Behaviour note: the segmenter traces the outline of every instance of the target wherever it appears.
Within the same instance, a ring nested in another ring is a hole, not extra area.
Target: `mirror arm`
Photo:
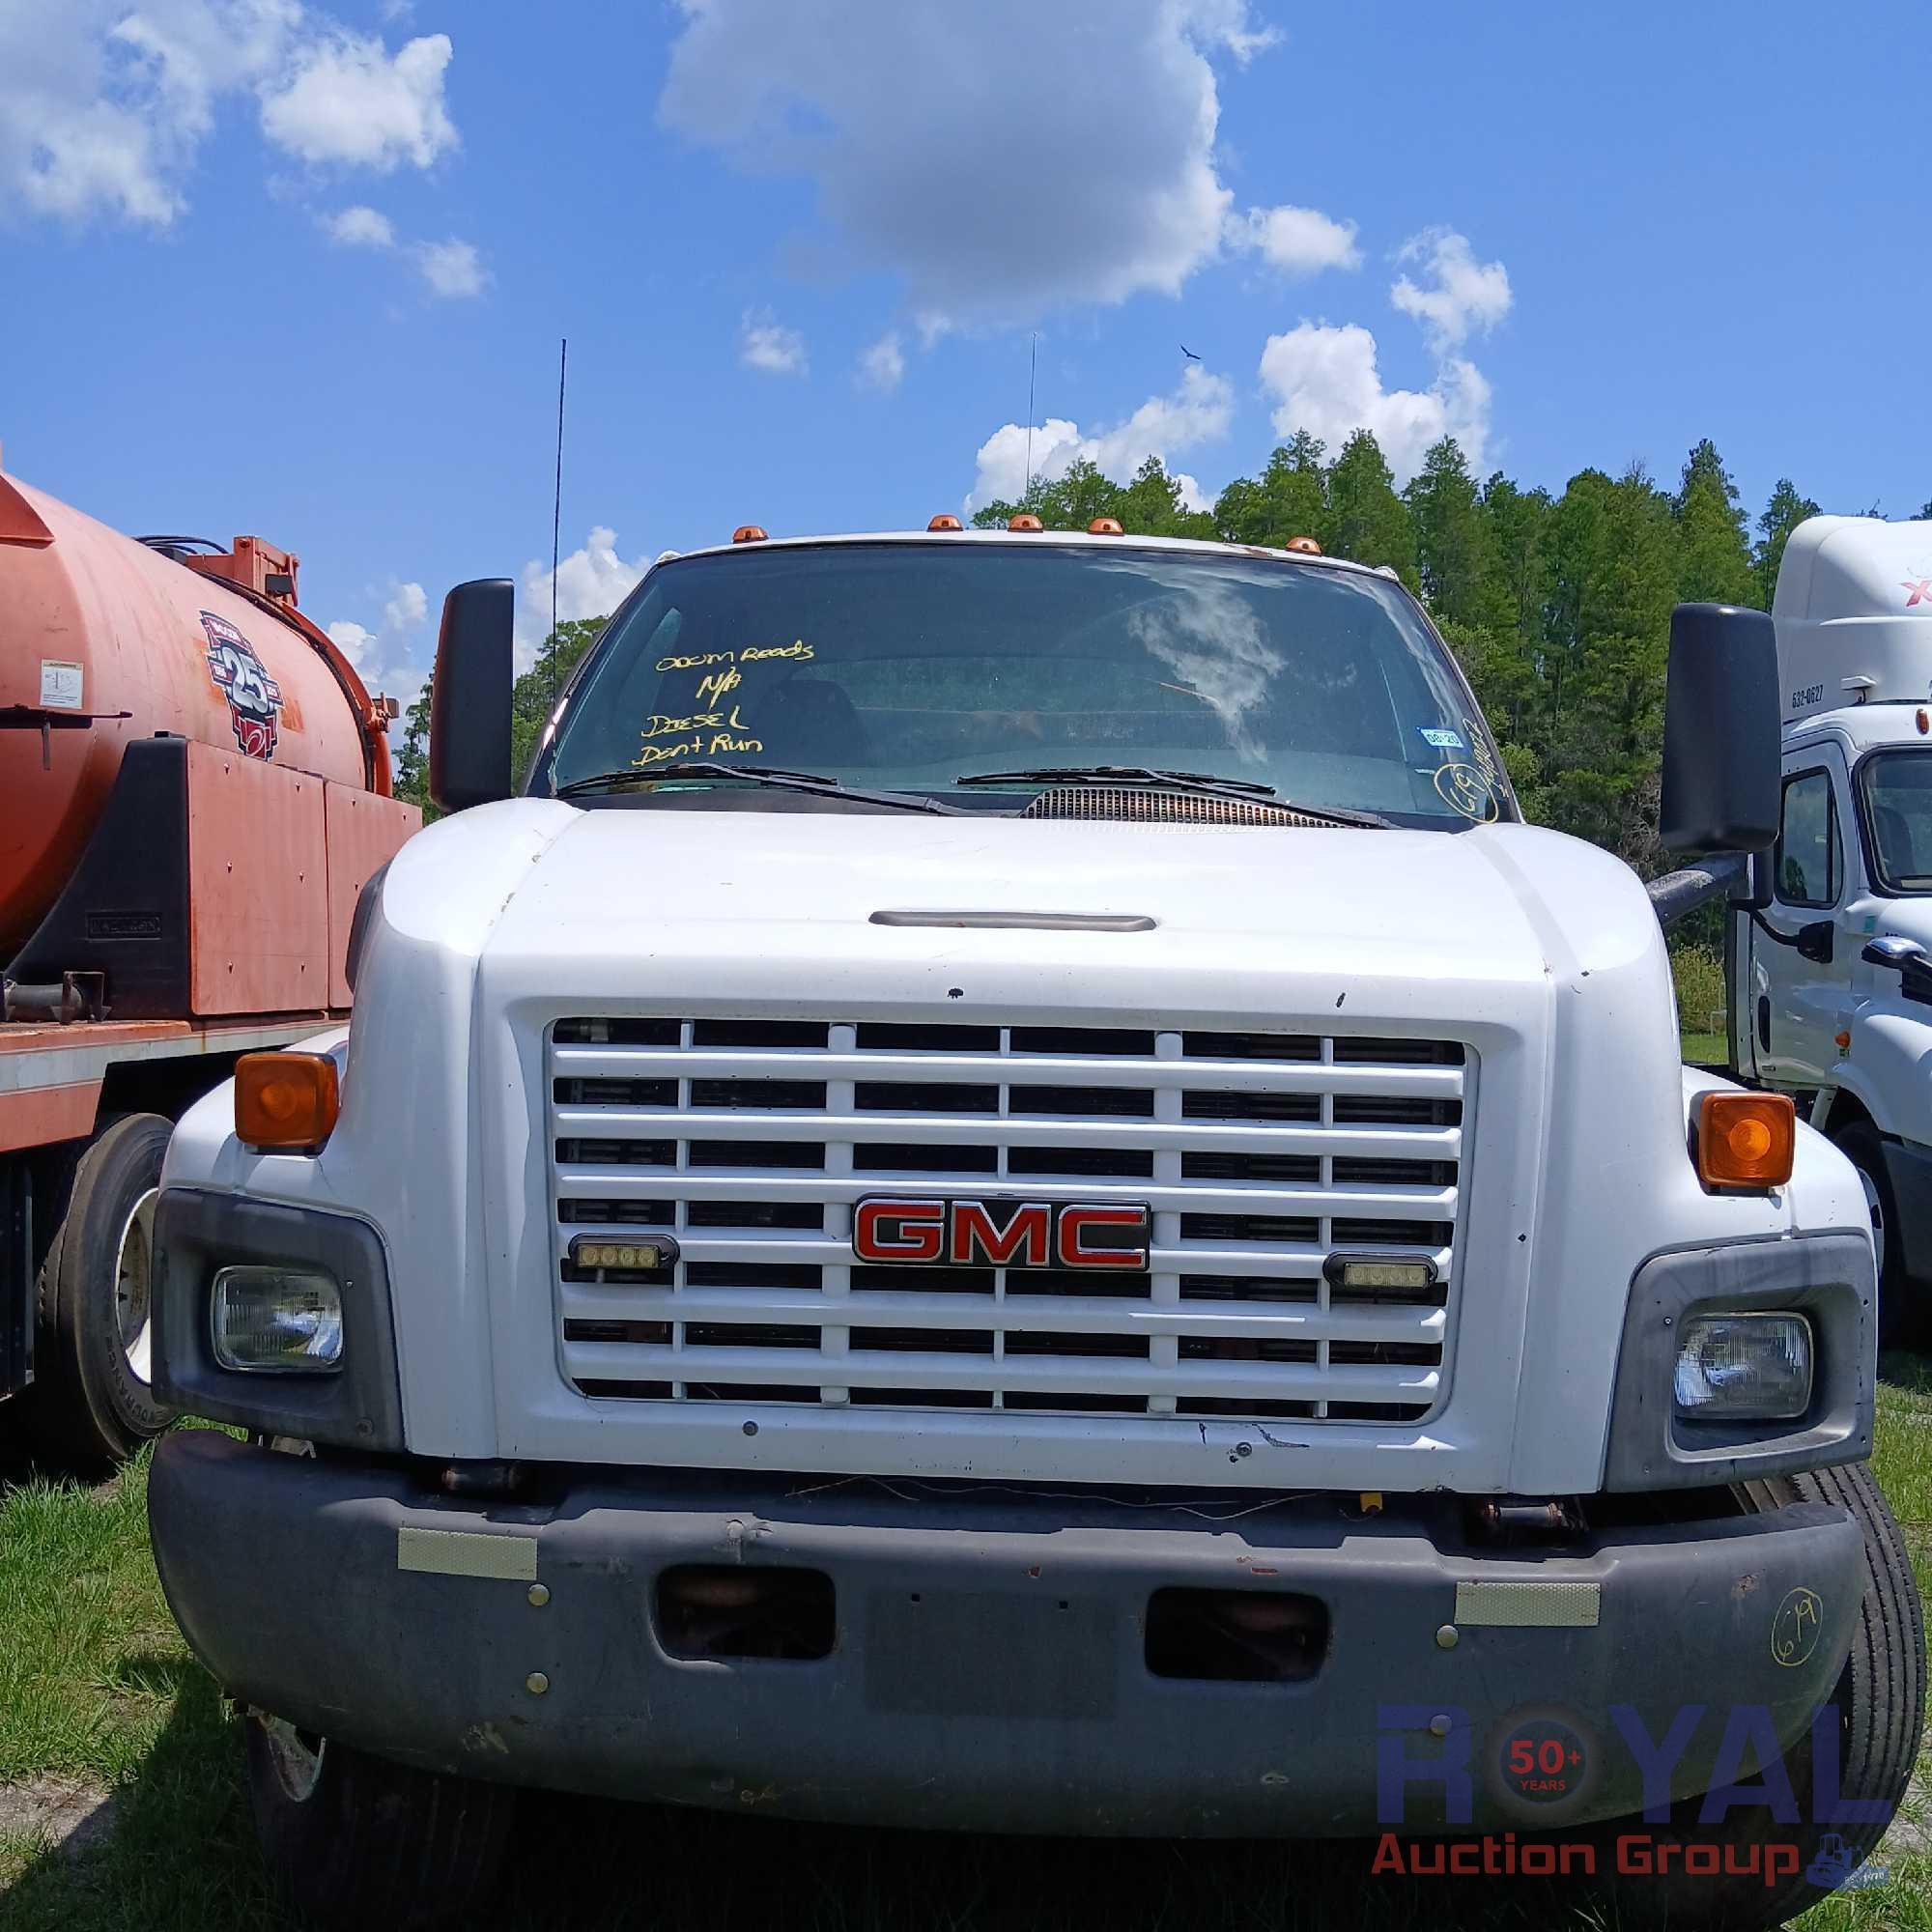
[[[1719,895],[1732,895],[1748,881],[1750,859],[1746,853],[1716,854],[1695,866],[1684,867],[1646,882],[1646,889],[1661,925],[1667,928]]]

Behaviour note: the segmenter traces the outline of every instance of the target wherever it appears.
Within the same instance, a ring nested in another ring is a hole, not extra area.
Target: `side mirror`
[[[490,579],[463,582],[448,592],[443,609],[434,669],[429,748],[429,790],[436,803],[450,811],[509,797],[511,788],[514,584],[509,579]]]
[[[1932,956],[1918,941],[1891,935],[1882,935],[1867,940],[1861,952],[1861,960],[1877,967],[1896,969],[1900,974],[1900,993],[1903,998],[1932,1006]]]
[[[1769,614],[1728,606],[1686,603],[1672,611],[1659,833],[1666,849],[1760,851],[1776,838],[1779,804],[1779,724],[1775,627]]]
[[[1932,966],[1924,948],[1917,941],[1897,936],[1884,935],[1867,940],[1861,951],[1861,960],[1873,966],[1903,971],[1914,966],[1922,968]]]
[[[1806,923],[1800,927],[1794,937],[1794,948],[1801,957],[1812,963],[1829,964],[1833,960],[1835,928],[1833,921],[1826,920]]]

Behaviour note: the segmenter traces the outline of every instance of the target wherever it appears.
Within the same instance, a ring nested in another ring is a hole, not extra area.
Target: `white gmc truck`
[[[1645,887],[1604,852],[1522,823],[1486,724],[1424,611],[1386,574],[1308,554],[1028,528],[971,534],[945,518],[923,534],[733,544],[658,563],[562,692],[521,796],[507,797],[510,583],[452,591],[436,666],[433,786],[455,814],[411,841],[365,893],[353,940],[354,1027],[297,1052],[256,1055],[180,1124],[157,1208],[156,1386],[169,1403],[249,1433],[177,1432],[159,1445],[150,1501],[159,1574],[190,1644],[242,1710],[257,1823],[289,1897],[319,1918],[430,1917],[485,1895],[517,1785],[837,1820],[1020,1833],[1373,1840],[1376,1863],[1542,1841],[1633,1908],[1758,1927],[1799,1909],[1877,1839],[1913,1764],[1924,1692],[1919,1610],[1899,1536],[1870,1477],[1876,1283],[1865,1199],[1850,1164],[1781,1098],[1683,1069],[1663,940]],[[1776,817],[1774,662],[1763,615],[1687,606],[1674,628],[1662,830],[1680,847],[1763,844]]]
[[[1817,516],[1793,531],[1781,560],[1773,607],[1780,667],[1782,791],[1776,841],[1731,915],[1728,958],[1732,1065],[1745,1078],[1793,1094],[1807,1117],[1854,1161],[1869,1202],[1881,1274],[1881,1341],[1889,1344],[1922,1328],[1925,1298],[1932,1291],[1932,1089],[1925,1072],[1932,1042],[1932,523]]]

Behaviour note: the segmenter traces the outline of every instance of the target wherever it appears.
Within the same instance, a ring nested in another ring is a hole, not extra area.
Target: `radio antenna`
[[[1026,458],[1026,489],[1023,502],[1030,497],[1032,477],[1032,455],[1037,368],[1037,329],[1030,334],[1031,347]]]
[[[560,338],[555,472],[554,503],[552,592],[552,621],[550,635],[550,650],[552,662],[552,699],[555,698],[558,681],[559,649],[557,643],[557,575],[560,553],[560,506],[564,424],[565,384],[567,368],[567,338]]]

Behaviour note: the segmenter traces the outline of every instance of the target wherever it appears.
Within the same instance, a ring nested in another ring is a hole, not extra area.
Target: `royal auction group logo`
[[[243,755],[266,760],[272,756],[277,743],[281,694],[277,681],[270,677],[251,644],[237,628],[216,614],[204,611],[199,614],[208,639],[206,655],[212,680],[227,698],[234,736]]]

